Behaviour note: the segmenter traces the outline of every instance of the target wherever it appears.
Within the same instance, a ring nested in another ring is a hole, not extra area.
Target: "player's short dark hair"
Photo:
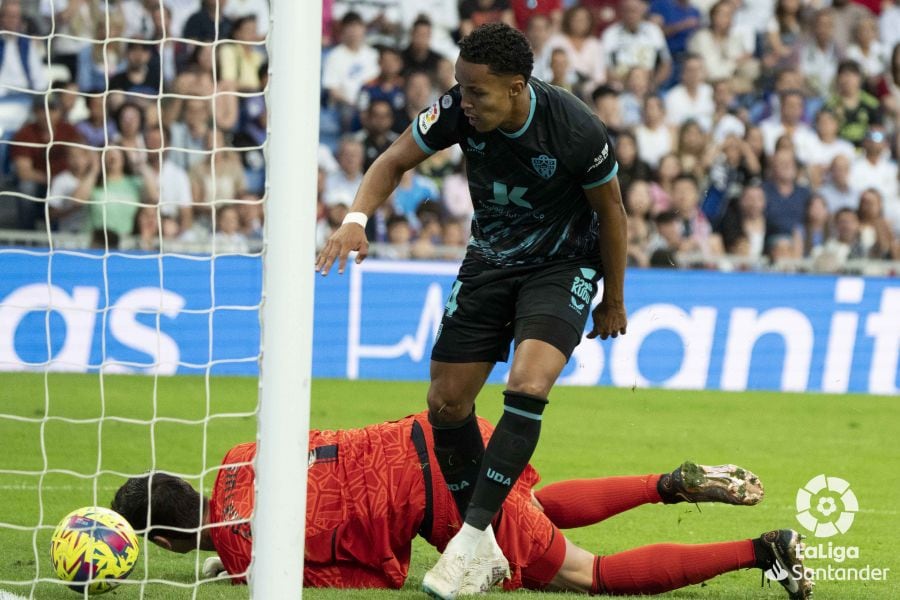
[[[503,23],[490,23],[478,27],[469,35],[462,39],[459,46],[461,59],[471,63],[488,65],[490,71],[499,75],[522,75],[526,82],[530,79],[534,62],[533,53],[530,45],[523,33]]]
[[[202,499],[199,493],[184,480],[161,471],[137,477],[131,478],[117,490],[110,507],[125,518],[139,534],[146,530],[150,538],[157,536],[175,539],[196,539],[197,533],[190,531],[182,531],[178,529],[197,529],[201,524],[201,509]],[[149,485],[151,523],[147,523],[148,511],[148,483]]]
[[[419,14],[416,18],[412,24],[411,30],[421,26],[425,26],[432,27],[432,22],[430,18],[424,14]]]

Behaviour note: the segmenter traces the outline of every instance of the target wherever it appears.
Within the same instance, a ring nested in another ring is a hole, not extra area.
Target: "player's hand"
[[[593,339],[599,336],[603,341],[610,337],[616,338],[619,334],[625,335],[627,326],[627,317],[624,303],[620,302],[611,302],[604,300],[593,310],[592,315],[594,324],[593,328],[587,335],[588,339]]]
[[[357,251],[356,264],[362,263],[368,253],[368,243],[365,230],[361,225],[354,223],[346,223],[332,233],[316,260],[315,270],[326,276],[337,258],[338,262],[338,273],[343,274],[348,256],[351,251]]]

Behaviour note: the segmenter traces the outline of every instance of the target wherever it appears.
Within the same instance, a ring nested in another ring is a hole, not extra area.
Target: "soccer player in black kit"
[[[342,274],[350,251],[357,251],[357,263],[367,256],[366,221],[394,190],[403,174],[439,150],[458,143],[466,156],[469,185],[475,211],[467,254],[449,296],[431,358],[431,381],[427,399],[437,461],[465,522],[423,581],[424,591],[437,598],[453,600],[461,589],[486,589],[505,575],[506,562],[494,538],[490,523],[535,450],[548,394],[581,338],[589,312],[594,320],[588,338],[624,335],[627,322],[623,293],[626,256],[626,218],[616,175],[618,165],[605,127],[582,101],[565,91],[531,77],[533,54],[524,34],[501,23],[481,26],[461,41],[456,70],[457,85],[424,110],[368,170],[345,222],[330,238],[316,260],[316,269],[325,276],[336,260]],[[515,345],[504,401],[504,411],[486,448],[481,442],[473,403],[496,362],[508,360],[510,341]],[[603,296],[592,312],[591,305],[600,277],[604,280]]]

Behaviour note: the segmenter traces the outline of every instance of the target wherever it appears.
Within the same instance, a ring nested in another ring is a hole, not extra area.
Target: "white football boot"
[[[439,600],[455,600],[458,594],[466,573],[466,569],[470,560],[468,554],[463,551],[455,551],[451,542],[440,557],[438,561],[425,575],[422,582],[423,591],[430,596]]]
[[[496,540],[492,527],[488,526],[477,547],[474,556],[466,569],[462,584],[459,590],[459,595],[472,595],[486,592],[510,576],[509,564]]]

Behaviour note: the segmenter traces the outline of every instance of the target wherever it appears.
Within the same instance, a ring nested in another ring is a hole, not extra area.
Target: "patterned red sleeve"
[[[254,501],[254,470],[252,464],[256,450],[256,443],[245,443],[234,447],[226,455],[215,482],[210,499],[210,517],[212,541],[228,573],[237,576],[232,581],[236,584],[245,582],[251,558],[252,538],[250,526]]]

